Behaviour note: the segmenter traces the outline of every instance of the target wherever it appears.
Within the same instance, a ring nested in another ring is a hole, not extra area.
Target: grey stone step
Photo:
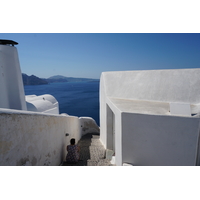
[[[92,135],[92,138],[95,139],[99,139],[101,137],[97,135]]]
[[[97,161],[95,160],[91,160],[91,159],[87,161],[87,166],[112,166],[112,165],[109,160],[105,159],[101,159]]]
[[[98,161],[89,159],[88,161],[87,159],[87,166],[97,166]]]
[[[111,164],[109,160],[105,159],[100,159],[97,164],[97,166],[111,166]]]
[[[97,160],[105,158],[105,149],[101,147],[91,146],[89,147],[90,151],[90,159],[93,160]]]
[[[87,134],[82,137],[80,141],[79,139],[78,145],[80,146],[80,160],[78,163],[74,164],[69,164],[65,163],[62,165],[67,166],[112,166],[112,165],[108,159],[105,159],[106,155],[106,151],[99,138],[101,137],[97,134],[93,133],[94,134]],[[109,157],[108,155],[110,155],[109,152],[107,152],[107,157]]]
[[[100,146],[98,145],[102,146],[102,144],[100,140],[98,139],[91,139],[91,145],[95,145]]]

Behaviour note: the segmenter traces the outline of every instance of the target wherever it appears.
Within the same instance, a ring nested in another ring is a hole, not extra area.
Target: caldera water
[[[81,117],[92,117],[96,122],[99,126],[99,81],[89,81],[87,82],[66,82],[52,83],[44,85],[28,85],[24,86],[25,94],[26,95],[40,95],[49,94],[55,97],[59,103],[59,108],[60,114],[65,113],[69,115]]]

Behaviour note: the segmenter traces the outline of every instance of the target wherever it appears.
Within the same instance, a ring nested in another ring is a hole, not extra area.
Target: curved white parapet
[[[1,96],[0,101],[0,108],[4,108],[22,110],[26,110],[26,106],[24,90],[21,72],[18,56],[18,53],[16,47],[7,45],[0,43],[0,92]]]
[[[96,123],[94,119],[90,117],[79,117],[81,129],[81,134],[82,136],[88,133],[99,133],[100,131],[99,127]]]
[[[46,94],[44,95],[37,96],[35,95],[27,95],[26,98],[27,109],[28,111],[39,112],[47,113],[52,114],[59,114],[59,106],[58,102],[52,95]]]

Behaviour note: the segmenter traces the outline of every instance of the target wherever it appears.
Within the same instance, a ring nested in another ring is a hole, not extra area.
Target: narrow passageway
[[[106,151],[99,139],[99,134],[94,133],[90,133],[85,135],[79,140],[78,145],[80,148],[80,160],[75,164],[69,164],[65,162],[64,161],[62,166],[112,166],[112,165],[109,160],[108,161],[105,157]]]

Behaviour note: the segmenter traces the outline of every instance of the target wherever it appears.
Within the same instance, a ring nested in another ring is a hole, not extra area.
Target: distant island
[[[22,73],[23,84],[26,85],[40,85],[52,83],[59,82],[88,82],[99,81],[99,79],[82,78],[67,77],[59,75],[57,75],[50,77],[46,79],[44,78],[40,78],[34,75],[29,76],[26,74]]]
[[[37,77],[33,75],[29,76],[26,74],[22,73],[23,84],[26,85],[40,85],[47,84],[49,83],[45,80]]]

